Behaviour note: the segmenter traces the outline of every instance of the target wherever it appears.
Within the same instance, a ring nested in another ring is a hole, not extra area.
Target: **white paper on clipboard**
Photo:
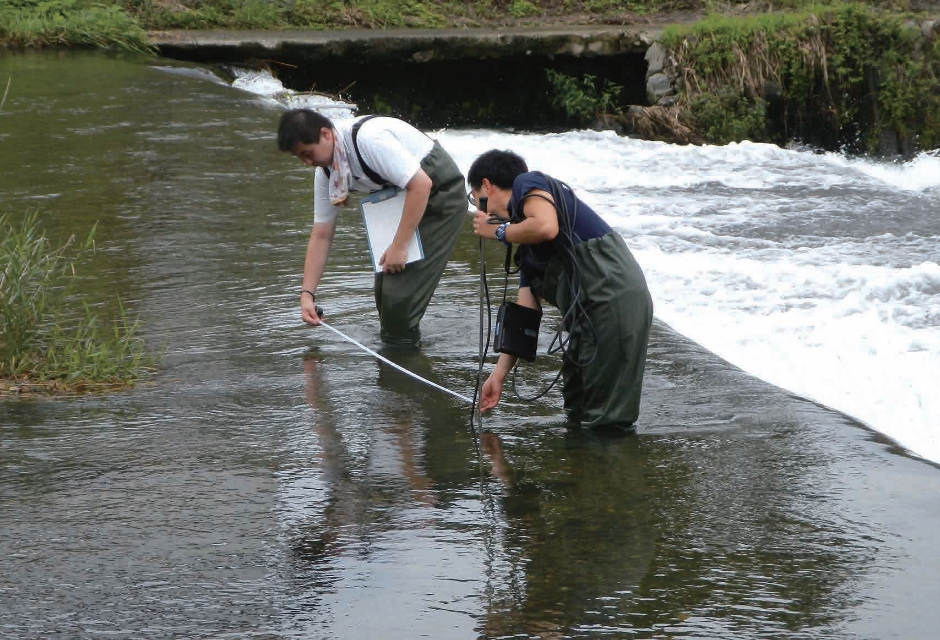
[[[375,273],[382,272],[382,267],[377,263],[390,245],[396,233],[403,214],[405,191],[391,187],[373,193],[361,200],[360,207],[362,213],[373,266]],[[406,263],[414,262],[424,258],[423,248],[417,228],[409,242]]]

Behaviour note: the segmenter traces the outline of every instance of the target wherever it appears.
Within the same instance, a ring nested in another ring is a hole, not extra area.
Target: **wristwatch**
[[[506,230],[510,223],[508,222],[503,222],[497,226],[494,235],[496,239],[505,244],[509,244],[506,239]]]

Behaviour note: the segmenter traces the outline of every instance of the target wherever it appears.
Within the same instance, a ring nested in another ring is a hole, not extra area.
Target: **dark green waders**
[[[375,303],[380,317],[382,341],[392,345],[417,346],[420,340],[419,324],[441,277],[464,224],[468,219],[465,180],[456,164],[436,140],[433,149],[421,162],[421,167],[433,181],[427,207],[418,228],[424,253],[422,260],[407,264],[404,270],[397,274],[376,274],[374,283]]]
[[[653,313],[653,304],[642,271],[618,233],[609,234],[577,244],[575,253],[582,280],[582,303],[591,322],[579,321],[571,329],[568,353],[562,366],[564,404],[571,426],[631,429],[638,417],[648,342]],[[545,277],[544,298],[564,312],[570,303],[567,281],[559,277],[559,263],[552,263]]]

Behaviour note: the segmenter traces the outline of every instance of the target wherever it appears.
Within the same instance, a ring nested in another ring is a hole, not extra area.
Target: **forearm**
[[[491,376],[502,385],[506,378],[512,370],[518,360],[517,356],[506,353],[501,353],[493,370]]]
[[[537,218],[525,218],[521,221],[507,225],[505,237],[506,242],[513,244],[538,244],[553,239],[557,233],[557,227],[553,229],[543,221]]]
[[[487,239],[497,239],[496,232],[503,225],[505,229],[504,241],[511,244],[538,244],[552,240],[559,234],[558,218],[552,202],[543,199],[539,197],[531,197],[525,201],[523,216],[519,219],[509,224],[493,224],[490,217],[487,213],[479,211],[475,214],[473,226],[475,235]]]
[[[392,243],[395,246],[403,248],[407,246],[423,217],[428,204],[431,186],[431,180],[423,170],[419,170],[406,186],[406,191],[402,217]]]
[[[309,237],[305,258],[302,285],[303,290],[315,292],[321,280],[332,244],[332,235],[331,230],[323,229],[315,225]]]

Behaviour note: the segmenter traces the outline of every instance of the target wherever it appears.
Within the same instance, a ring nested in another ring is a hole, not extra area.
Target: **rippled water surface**
[[[658,322],[653,335],[639,436],[620,440],[567,432],[560,423],[562,401],[556,392],[535,405],[508,398],[477,438],[465,403],[412,380],[327,332],[303,327],[297,309],[300,268],[311,217],[311,174],[275,150],[276,105],[221,83],[96,54],[6,54],[0,58],[0,80],[13,77],[0,121],[0,210],[16,215],[37,210],[52,235],[82,234],[98,221],[97,253],[80,264],[85,300],[108,307],[117,295],[142,322],[145,340],[164,353],[161,373],[135,390],[105,396],[0,400],[0,637],[565,638],[930,638],[940,622],[939,476],[935,467],[910,457],[849,418],[756,380]],[[382,353],[441,386],[472,396],[477,370],[479,247],[467,227],[424,324],[421,351]],[[322,298],[333,325],[373,349],[381,349],[361,226],[353,212],[343,216]],[[553,377],[556,363],[541,357],[525,377],[531,387]],[[502,262],[495,248],[485,256],[491,272]]]

